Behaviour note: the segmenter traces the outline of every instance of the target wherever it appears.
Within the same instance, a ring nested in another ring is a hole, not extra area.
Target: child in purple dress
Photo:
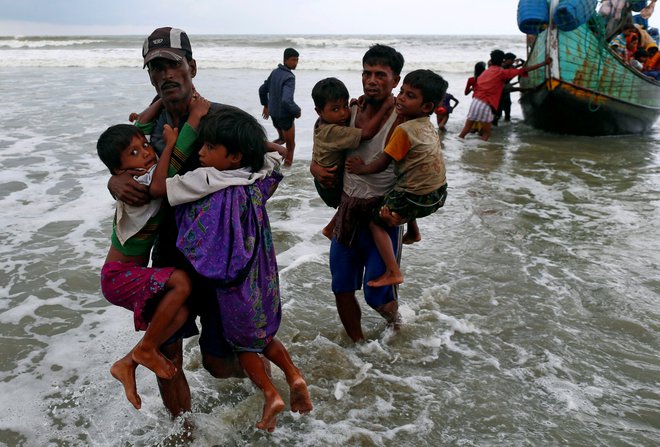
[[[200,123],[199,137],[204,143],[199,152],[201,167],[184,175],[166,179],[167,199],[175,209],[177,225],[179,230],[177,246],[197,271],[214,283],[225,337],[237,353],[241,365],[254,384],[262,390],[265,399],[262,418],[255,426],[271,432],[275,429],[277,416],[284,408],[284,402],[271,380],[259,353],[275,364],[284,372],[290,391],[291,411],[303,413],[311,411],[312,405],[305,381],[283,344],[275,336],[281,321],[281,307],[277,264],[265,202],[275,190],[282,176],[278,171],[280,158],[267,153],[267,142],[264,129],[251,115],[234,107],[222,106],[210,111]],[[167,149],[162,153],[162,161],[167,164],[172,151]]]

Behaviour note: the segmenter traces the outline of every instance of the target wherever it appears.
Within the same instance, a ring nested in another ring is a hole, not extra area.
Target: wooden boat
[[[533,42],[528,47],[527,65],[533,65],[543,61],[549,55],[553,60],[552,64],[529,73],[527,77],[520,77],[521,104],[525,122],[536,128],[552,132],[591,136],[646,133],[650,130],[660,114],[660,82],[643,75],[619,58],[608,44],[602,24],[595,15],[585,23],[571,31],[562,31],[550,22],[549,26],[537,36],[527,36]]]

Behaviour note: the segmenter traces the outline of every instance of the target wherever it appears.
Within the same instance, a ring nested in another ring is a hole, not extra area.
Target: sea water
[[[261,415],[262,395],[245,379],[213,379],[203,368],[196,337],[185,342],[185,370],[193,393],[193,445],[330,446],[653,446],[660,442],[660,230],[660,160],[657,129],[643,136],[589,138],[547,134],[524,125],[514,93],[513,121],[495,128],[490,142],[457,138],[471,100],[462,93],[474,65],[496,47],[524,58],[524,36],[192,36],[199,71],[194,83],[202,96],[241,107],[261,119],[257,90],[288,45],[300,50],[295,97],[303,112],[296,124],[296,160],[268,205],[281,276],[283,320],[279,335],[306,376],[315,408],[306,416],[283,411],[274,434],[263,433],[253,427]],[[81,36],[52,38],[24,37],[0,38],[0,95],[3,103],[0,130],[0,444],[32,446],[143,446],[180,444],[181,420],[171,421],[161,402],[152,372],[139,367],[137,379],[144,406],[138,412],[125,400],[121,385],[110,376],[109,367],[139,340],[128,311],[107,304],[99,291],[99,271],[108,248],[114,204],[106,188],[108,173],[97,157],[94,145],[101,131],[147,105],[155,94],[141,63],[142,36]],[[422,242],[404,248],[402,266],[407,281],[399,288],[403,328],[396,334],[385,328],[384,321],[360,299],[367,342],[356,346],[347,338],[338,319],[330,286],[327,240],[319,233],[334,213],[317,198],[308,169],[315,115],[310,95],[313,84],[328,75],[343,79],[353,96],[360,95],[361,56],[372,43],[392,44],[406,57],[404,72],[427,67],[445,76],[460,104],[451,116],[443,139],[450,193],[445,207],[420,222]],[[273,379],[288,403],[285,377],[276,369]],[[271,138],[276,135],[269,121],[262,121]]]

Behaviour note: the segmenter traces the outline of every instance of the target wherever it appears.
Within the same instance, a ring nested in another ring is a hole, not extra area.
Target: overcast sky
[[[352,0],[91,0],[0,0],[0,35],[41,35],[144,34],[160,26],[174,26],[184,29],[190,34],[483,34],[518,34],[516,19],[517,0],[374,0],[370,1]]]

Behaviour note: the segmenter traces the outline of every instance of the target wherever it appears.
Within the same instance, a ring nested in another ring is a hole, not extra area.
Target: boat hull
[[[623,61],[600,39],[598,29],[594,28],[594,23],[587,23],[572,31],[565,32],[552,27],[540,34],[529,50],[527,64],[532,66],[550,56],[553,60],[550,66],[530,72],[528,77],[520,77],[521,95],[520,100],[525,122],[539,129],[559,133],[596,136],[602,135],[638,134],[650,131],[660,115],[660,83],[641,74]]]
[[[520,101],[525,122],[538,129],[550,132],[578,135],[596,136],[607,135],[640,134],[651,130],[658,117],[659,113],[657,109],[641,107],[591,92],[582,90],[557,80],[549,80],[544,84],[522,95]]]

